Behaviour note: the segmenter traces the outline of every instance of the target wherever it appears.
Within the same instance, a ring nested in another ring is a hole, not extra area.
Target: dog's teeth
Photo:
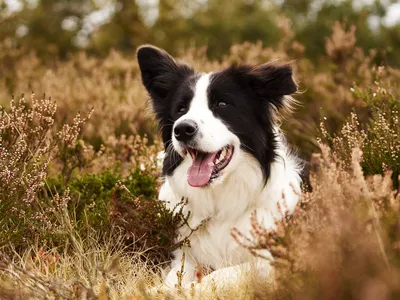
[[[224,158],[226,155],[227,151],[225,147],[224,147],[222,151],[221,156],[222,157]]]

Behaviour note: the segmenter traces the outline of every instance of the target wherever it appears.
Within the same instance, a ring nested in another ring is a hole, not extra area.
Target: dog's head
[[[292,76],[292,68],[288,65],[278,65],[271,63],[258,66],[234,66],[218,72],[205,74],[197,72],[187,65],[177,61],[164,51],[152,46],[142,46],[136,51],[143,83],[151,97],[154,111],[159,124],[166,152],[163,171],[164,175],[171,175],[183,160],[190,160],[190,166],[187,171],[188,184],[194,187],[203,187],[215,182],[222,182],[240,163],[246,163],[246,154],[250,154],[258,161],[266,179],[269,175],[271,163],[276,157],[275,121],[275,111],[286,106],[287,99],[285,96],[294,93],[297,88]]]

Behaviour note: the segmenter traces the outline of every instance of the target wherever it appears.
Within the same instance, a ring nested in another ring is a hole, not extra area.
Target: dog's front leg
[[[159,293],[166,295],[171,292],[174,288],[184,287],[194,280],[195,276],[195,265],[193,259],[186,253],[190,252],[179,249],[173,253],[174,257],[171,263],[171,268],[164,279],[162,284],[151,288],[147,292],[148,296],[152,297],[156,297]]]
[[[207,289],[211,289],[227,288],[237,286],[237,284],[245,281],[252,284],[258,281],[268,282],[272,284],[274,282],[272,268],[268,260],[262,259],[256,259],[255,261],[241,264],[239,265],[219,269],[202,278],[201,282],[193,282],[185,285],[185,288],[194,289],[196,293]]]
[[[174,257],[173,261],[171,263],[171,269],[167,275],[164,281],[165,285],[169,287],[184,286],[191,282],[195,279],[196,266],[194,260],[190,257],[190,253],[188,249],[178,249],[173,253]]]

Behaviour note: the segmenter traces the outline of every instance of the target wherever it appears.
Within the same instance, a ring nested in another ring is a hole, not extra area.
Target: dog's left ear
[[[166,105],[165,101],[169,93],[181,82],[183,78],[193,73],[194,71],[186,65],[178,62],[164,50],[150,45],[145,45],[138,48],[137,53],[137,58],[141,73],[143,83],[152,98],[155,107]]]
[[[248,73],[249,83],[258,95],[263,99],[273,104],[275,107],[280,108],[285,105],[283,96],[290,95],[297,91],[297,86],[293,79],[292,67],[289,65],[277,65],[272,63],[268,63],[251,69]]]
[[[137,53],[137,57],[143,84],[150,95],[153,109],[161,131],[165,147],[168,147],[171,140],[172,132],[172,126],[170,114],[171,110],[171,101],[174,94],[179,86],[185,79],[194,74],[194,70],[185,64],[177,61],[165,51],[156,47],[149,45],[145,45],[138,48]]]

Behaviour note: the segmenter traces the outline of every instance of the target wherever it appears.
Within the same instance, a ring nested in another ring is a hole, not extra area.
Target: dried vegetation
[[[6,43],[1,45],[0,61],[0,104],[0,238],[2,257],[0,261],[0,292],[3,299],[151,299],[145,289],[159,282],[159,267],[167,262],[174,245],[175,229],[186,221],[179,208],[172,212],[155,200],[159,183],[159,152],[161,148],[141,84],[135,59],[112,51],[104,61],[82,54],[70,57],[67,61],[56,61],[41,65],[34,54],[23,56]],[[234,45],[222,61],[208,61],[204,49],[193,49],[184,53],[181,57],[202,71],[214,70],[235,63],[260,63],[276,59],[287,61],[298,60],[294,64],[302,92],[296,96],[301,105],[290,120],[285,120],[283,125],[291,142],[296,145],[303,158],[309,160],[311,189],[303,192],[303,199],[293,216],[287,216],[275,232],[268,232],[253,220],[253,229],[249,234],[233,230],[234,238],[255,255],[262,255],[262,250],[269,249],[275,258],[277,281],[274,287],[247,279],[228,290],[219,290],[216,284],[203,294],[178,291],[158,296],[167,299],[239,298],[249,299],[398,299],[400,295],[400,231],[399,182],[400,162],[399,85],[400,71],[387,66],[372,65],[374,50],[367,54],[358,48],[354,34],[356,28],[336,23],[330,36],[326,38],[326,56],[316,65],[303,57],[304,47],[296,41],[288,22],[282,19],[280,23],[283,37],[278,49],[265,48],[259,43]],[[50,96],[13,97],[10,95],[32,90],[39,95],[45,92]]]

